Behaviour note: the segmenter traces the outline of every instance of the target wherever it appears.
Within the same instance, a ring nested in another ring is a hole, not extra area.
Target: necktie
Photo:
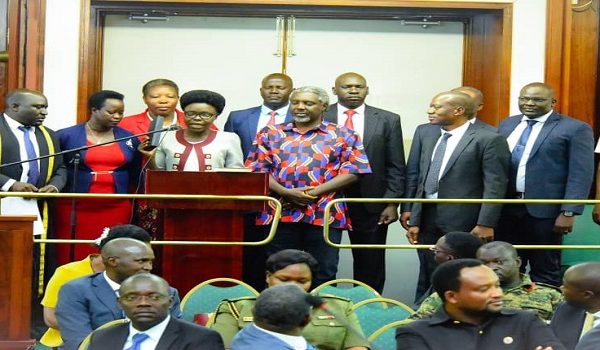
[[[30,127],[20,126],[19,125],[18,129],[24,132],[24,139],[25,147],[28,159],[35,159],[37,156],[35,149],[30,137]],[[37,160],[29,162],[29,166],[28,177],[27,182],[31,184],[36,185],[38,181],[40,175],[38,161]]]
[[[523,155],[525,147],[530,136],[533,126],[538,121],[534,120],[527,120],[527,126],[521,135],[517,143],[513,149],[511,157],[512,168],[514,173],[512,177],[516,177],[517,170]]]
[[[141,348],[141,343],[150,337],[147,334],[143,333],[138,333],[134,335],[132,339],[132,343],[131,347],[130,347],[125,350],[140,350]]]
[[[278,113],[276,111],[273,111],[269,112],[270,117],[271,116],[267,124],[269,126],[275,125],[276,123],[275,117],[276,117]]]
[[[443,160],[447,145],[447,139],[453,135],[447,132],[442,135],[441,140],[436,149],[432,160],[429,169],[424,185],[424,189],[427,194],[432,194],[438,192],[438,182]]]
[[[585,315],[584,322],[580,336],[581,337],[584,335],[593,328],[593,324],[595,319],[594,314],[593,314],[586,312]]]
[[[357,113],[355,110],[349,109],[344,112],[347,116],[346,122],[345,122],[344,126],[350,129],[354,130],[354,127],[352,117]]]

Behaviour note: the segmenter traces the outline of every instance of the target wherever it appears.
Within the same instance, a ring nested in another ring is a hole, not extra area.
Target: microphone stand
[[[77,198],[72,196],[71,202],[70,223],[70,239],[75,241],[76,237],[76,231],[77,221],[76,212]],[[73,181],[71,187],[71,192],[75,193],[77,181],[77,177],[78,169],[80,162],[80,152],[75,153],[72,163],[74,167],[73,174]],[[69,257],[70,261],[74,261],[75,253],[75,245],[70,243]]]
[[[0,169],[7,167],[48,158],[81,151],[114,143],[128,140],[157,133],[179,130],[180,128],[174,125],[167,128],[141,133],[114,139],[114,140],[96,144],[83,146],[51,154],[45,155],[30,159],[3,164],[0,164]]]

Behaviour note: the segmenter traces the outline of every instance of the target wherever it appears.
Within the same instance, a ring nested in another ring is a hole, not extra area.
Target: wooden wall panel
[[[545,74],[546,82],[554,87],[558,101],[556,108],[560,112],[589,123],[596,130],[599,124],[598,109],[598,71],[599,57],[598,53],[599,39],[599,0],[591,0],[581,1],[574,5],[568,0],[548,0],[547,42],[546,53],[546,70]]]
[[[467,22],[469,40],[465,41],[465,58],[463,82],[481,89],[486,97],[486,107],[482,114],[485,120],[493,124],[508,114],[509,107],[511,38],[512,32],[512,4],[505,2],[418,1],[406,1],[392,0],[384,1],[360,0],[348,1],[326,0],[313,1],[273,0],[250,0],[224,1],[202,0],[174,1],[147,1],[141,0],[117,1],[83,0],[82,11],[80,53],[80,64],[77,113],[80,123],[87,114],[87,97],[102,86],[102,40],[103,18],[107,14],[138,12],[147,13],[154,11],[170,13],[176,12],[180,15],[206,15],[255,16],[262,17],[287,13],[299,16],[323,18],[384,19],[396,19],[400,16],[439,16],[447,20],[458,20]]]

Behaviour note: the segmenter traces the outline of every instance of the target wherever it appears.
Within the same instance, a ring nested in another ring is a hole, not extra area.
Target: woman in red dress
[[[69,175],[66,191],[77,193],[128,193],[135,189],[139,177],[140,153],[136,151],[139,144],[137,137],[132,139],[95,147],[79,152],[79,162],[75,176],[76,152],[67,154],[64,159]],[[94,93],[87,101],[91,114],[90,121],[57,131],[62,151],[83,146],[91,146],[112,141],[116,139],[134,135],[116,125],[122,120],[124,110],[123,95],[113,91],[105,90]],[[130,199],[99,199],[76,199],[75,204],[75,239],[96,239],[105,227],[131,223],[132,205]],[[56,223],[57,238],[71,238],[71,218],[73,199],[63,199],[58,202],[58,213]],[[75,260],[79,260],[96,251],[93,246],[79,244],[75,245],[57,245],[57,257],[59,265]]]

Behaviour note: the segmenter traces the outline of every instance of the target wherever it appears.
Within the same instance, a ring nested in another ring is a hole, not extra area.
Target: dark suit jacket
[[[586,315],[584,310],[571,305],[567,302],[563,302],[557,308],[553,316],[550,324],[553,331],[556,336],[566,348],[568,350],[573,350],[579,341]]]
[[[504,198],[508,181],[508,173],[510,157],[510,153],[505,139],[499,135],[474,125],[470,125],[454,150],[439,180],[438,198],[495,199],[500,199]],[[493,204],[442,204],[437,205],[436,225],[444,232],[455,231],[469,231],[476,225],[495,227],[500,215],[501,206]],[[431,136],[422,139],[422,147],[419,159],[419,173],[415,198],[425,198],[424,184],[431,161],[435,145],[439,137],[433,136],[432,129],[428,128]],[[416,226],[421,226],[422,203],[413,203],[410,224]]]
[[[503,310],[497,315],[478,327],[466,323],[456,322],[446,314],[442,307],[437,312],[428,317],[397,328],[396,333],[397,350],[428,350],[449,349],[472,350],[532,350],[539,346],[546,347],[550,346],[555,350],[564,350],[563,346],[554,336],[549,328],[532,311]]]
[[[544,124],[534,144],[526,165],[525,198],[532,199],[587,199],[593,181],[594,171],[594,137],[591,127],[587,124],[578,120],[553,112]],[[584,206],[571,204],[550,204],[546,205],[534,204],[526,204],[529,214],[538,218],[555,218],[561,210],[572,211],[578,214],[583,212]],[[516,115],[503,120],[500,125],[498,131],[506,139],[521,121],[523,115]],[[508,194],[509,198],[514,198],[515,186],[515,179],[510,179]]]
[[[64,343],[64,350],[76,350],[83,339],[96,328],[110,321],[124,318],[124,313],[118,304],[115,293],[106,281],[102,273],[96,273],[73,280],[62,286],[59,292],[58,302],[56,308],[56,316]],[[170,295],[174,298],[174,303],[171,309],[171,315],[176,318],[181,318],[180,302],[177,290],[170,287]]]
[[[419,176],[419,170],[420,156],[422,148],[423,140],[429,138],[433,137],[437,138],[441,135],[440,126],[427,123],[417,126],[412,141],[406,168],[405,198],[415,198]],[[493,132],[497,132],[496,128],[478,119],[476,119],[473,125],[479,128]],[[411,203],[403,203],[401,207],[401,212],[411,211]]]
[[[600,327],[597,326],[588,332],[580,339],[575,348],[575,350],[596,350],[600,349]]]
[[[112,175],[115,181],[116,193],[128,193],[128,190],[134,188],[137,183],[140,174],[141,156],[137,149],[140,143],[139,138],[133,138],[127,141],[121,141],[118,144],[125,158],[125,162],[113,171]],[[57,133],[63,150],[78,148],[87,145],[87,139],[85,127],[85,122],[71,127],[59,130]],[[73,192],[80,193],[88,193],[92,180],[92,169],[88,167],[85,159],[87,151],[85,150],[79,152],[81,158],[78,169],[77,187]],[[65,154],[64,160],[67,165],[69,185],[67,190],[72,191],[71,187],[73,183],[74,166],[71,164],[76,152]],[[128,131],[119,127],[114,127],[113,132],[115,138],[121,138],[134,135]]]
[[[224,127],[224,131],[233,132],[235,133],[240,137],[243,154],[246,158],[252,149],[252,144],[256,138],[259,117],[262,105],[257,107],[254,107],[243,110],[233,111],[229,114],[227,121]],[[292,116],[289,109],[285,119],[286,123],[292,121]]]
[[[11,131],[6,121],[4,114],[0,113],[1,164],[5,164],[20,161],[19,145],[15,136]],[[48,158],[40,160],[40,176],[38,181],[35,185],[40,188],[46,185],[53,185],[60,191],[64,188],[67,180],[66,170],[63,164],[63,159],[61,155],[54,157],[54,164],[50,181],[46,182],[46,176],[48,172],[49,162]],[[0,169],[0,187],[4,185],[10,178],[19,181],[22,173],[22,165],[16,165]],[[39,127],[35,127],[35,134],[39,149],[40,156],[49,154],[49,147],[43,134]],[[44,127],[48,132],[51,137],[55,153],[61,151],[59,143],[53,131]]]
[[[158,350],[194,350],[198,349],[207,350],[220,350],[225,349],[220,335],[215,331],[181,320],[171,318],[155,349]],[[88,350],[122,349],[126,341],[129,334],[129,323],[124,323],[96,331],[92,333]]]
[[[361,176],[359,181],[343,191],[347,197],[360,198],[401,198],[404,194],[405,170],[405,162],[401,124],[399,115],[394,113],[366,105],[365,110],[364,136],[363,142],[372,171],[372,173]],[[370,204],[350,203],[357,208],[364,207],[369,213],[379,214],[386,204]],[[332,104],[323,116],[326,121],[337,123],[337,104]]]

